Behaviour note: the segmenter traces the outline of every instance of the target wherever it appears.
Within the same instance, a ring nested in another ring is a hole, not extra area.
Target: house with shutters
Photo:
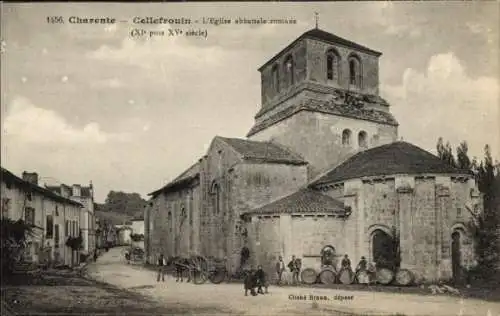
[[[33,235],[28,237],[27,246],[22,256],[22,261],[29,262],[71,266],[79,264],[79,250],[74,250],[66,244],[69,237],[79,237],[81,225],[81,216],[83,205],[73,200],[60,196],[45,188],[38,185],[38,173],[23,172],[22,178],[5,169],[1,168],[1,206],[2,218],[7,218],[14,221],[22,220],[33,228]]]

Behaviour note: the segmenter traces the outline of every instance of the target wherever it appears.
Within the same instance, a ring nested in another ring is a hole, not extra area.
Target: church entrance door
[[[460,283],[461,279],[461,251],[460,246],[461,242],[460,237],[461,237],[459,232],[455,231],[452,235],[451,257],[452,261],[452,269],[453,279],[455,283],[456,284]]]
[[[379,229],[378,229],[373,232],[372,237],[372,251],[373,259],[376,263],[377,267],[384,268],[394,269],[395,265],[395,257],[394,250],[393,239],[390,235]]]

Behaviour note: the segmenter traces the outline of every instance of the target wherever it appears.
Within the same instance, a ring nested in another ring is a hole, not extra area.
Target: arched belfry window
[[[349,57],[349,84],[356,87],[361,88],[362,80],[362,69],[360,59],[356,56],[352,55],[354,56]]]
[[[352,134],[350,130],[349,129],[345,129],[342,133],[342,145],[350,145],[351,143],[351,134]]]
[[[220,212],[220,187],[218,183],[214,181],[212,184],[210,192],[212,196],[213,205],[214,209],[214,214],[219,214]]]
[[[367,147],[367,133],[364,131],[360,131],[358,135],[358,143],[359,147],[363,148]]]
[[[340,57],[338,53],[334,50],[332,49],[327,52],[326,57],[326,58],[327,80],[333,80],[338,81],[340,76],[339,66],[340,64]]]
[[[287,87],[293,85],[294,83],[294,63],[293,58],[290,54],[285,60],[284,65],[285,83]]]
[[[275,93],[279,93],[280,89],[279,74],[279,69],[277,65],[274,65],[272,69],[272,88]]]

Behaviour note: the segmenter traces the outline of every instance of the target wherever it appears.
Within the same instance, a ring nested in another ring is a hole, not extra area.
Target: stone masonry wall
[[[200,176],[201,186],[199,194],[200,207],[200,246],[199,250],[202,255],[209,256],[214,256],[220,258],[231,255],[228,243],[232,243],[228,240],[229,236],[234,235],[233,231],[235,224],[235,220],[231,206],[232,195],[231,170],[235,165],[241,161],[239,155],[230,147],[219,138],[215,138],[205,156],[201,161]],[[211,192],[213,185],[217,185],[219,194],[219,211],[216,210],[216,202],[217,196],[215,192]]]
[[[367,134],[367,138],[368,148],[390,143],[397,140],[397,127],[391,127],[378,123],[341,117],[319,113],[314,113],[303,111],[264,130],[252,136],[251,139],[261,141],[266,141],[271,140],[281,144],[302,155],[313,167],[311,175],[313,177],[321,172],[338,164],[345,159],[360,150],[358,143],[358,133],[364,130]],[[342,145],[342,133],[345,128],[351,130],[351,146]]]
[[[281,95],[287,94],[289,90],[293,89],[293,86],[285,86],[284,70],[283,65],[287,57],[291,55],[293,57],[294,65],[294,85],[299,83],[306,79],[306,48],[305,41],[300,41],[290,48],[288,52],[280,56],[272,63],[261,70],[261,83],[262,105],[265,107]],[[272,73],[273,66],[278,66],[280,88],[278,94],[274,89],[272,84],[273,80]]]
[[[307,183],[307,166],[302,166],[275,164],[251,164],[248,163],[235,166],[232,180],[234,184],[231,203],[235,219],[238,220],[241,214],[290,194],[296,191]],[[249,238],[235,237],[232,248],[232,253],[234,260],[234,264],[238,265],[240,252],[242,247],[247,246],[251,251],[251,257],[255,258],[256,254],[252,242],[252,232],[248,231]],[[262,234],[265,236],[265,229]],[[260,249],[267,249],[262,246]]]
[[[324,42],[311,39],[307,39],[307,56],[308,80],[330,85],[345,89],[355,89],[355,87],[349,86],[349,70],[348,57],[354,53],[361,60],[362,80],[362,86],[359,91],[363,93],[378,95],[379,78],[378,57],[339,45],[334,45]],[[339,82],[327,80],[326,63],[326,54],[328,50],[333,48],[340,56],[340,78]]]

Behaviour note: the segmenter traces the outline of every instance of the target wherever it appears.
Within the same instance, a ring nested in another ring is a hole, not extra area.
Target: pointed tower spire
[[[315,28],[318,29],[319,17],[319,16],[318,12],[315,12]]]

